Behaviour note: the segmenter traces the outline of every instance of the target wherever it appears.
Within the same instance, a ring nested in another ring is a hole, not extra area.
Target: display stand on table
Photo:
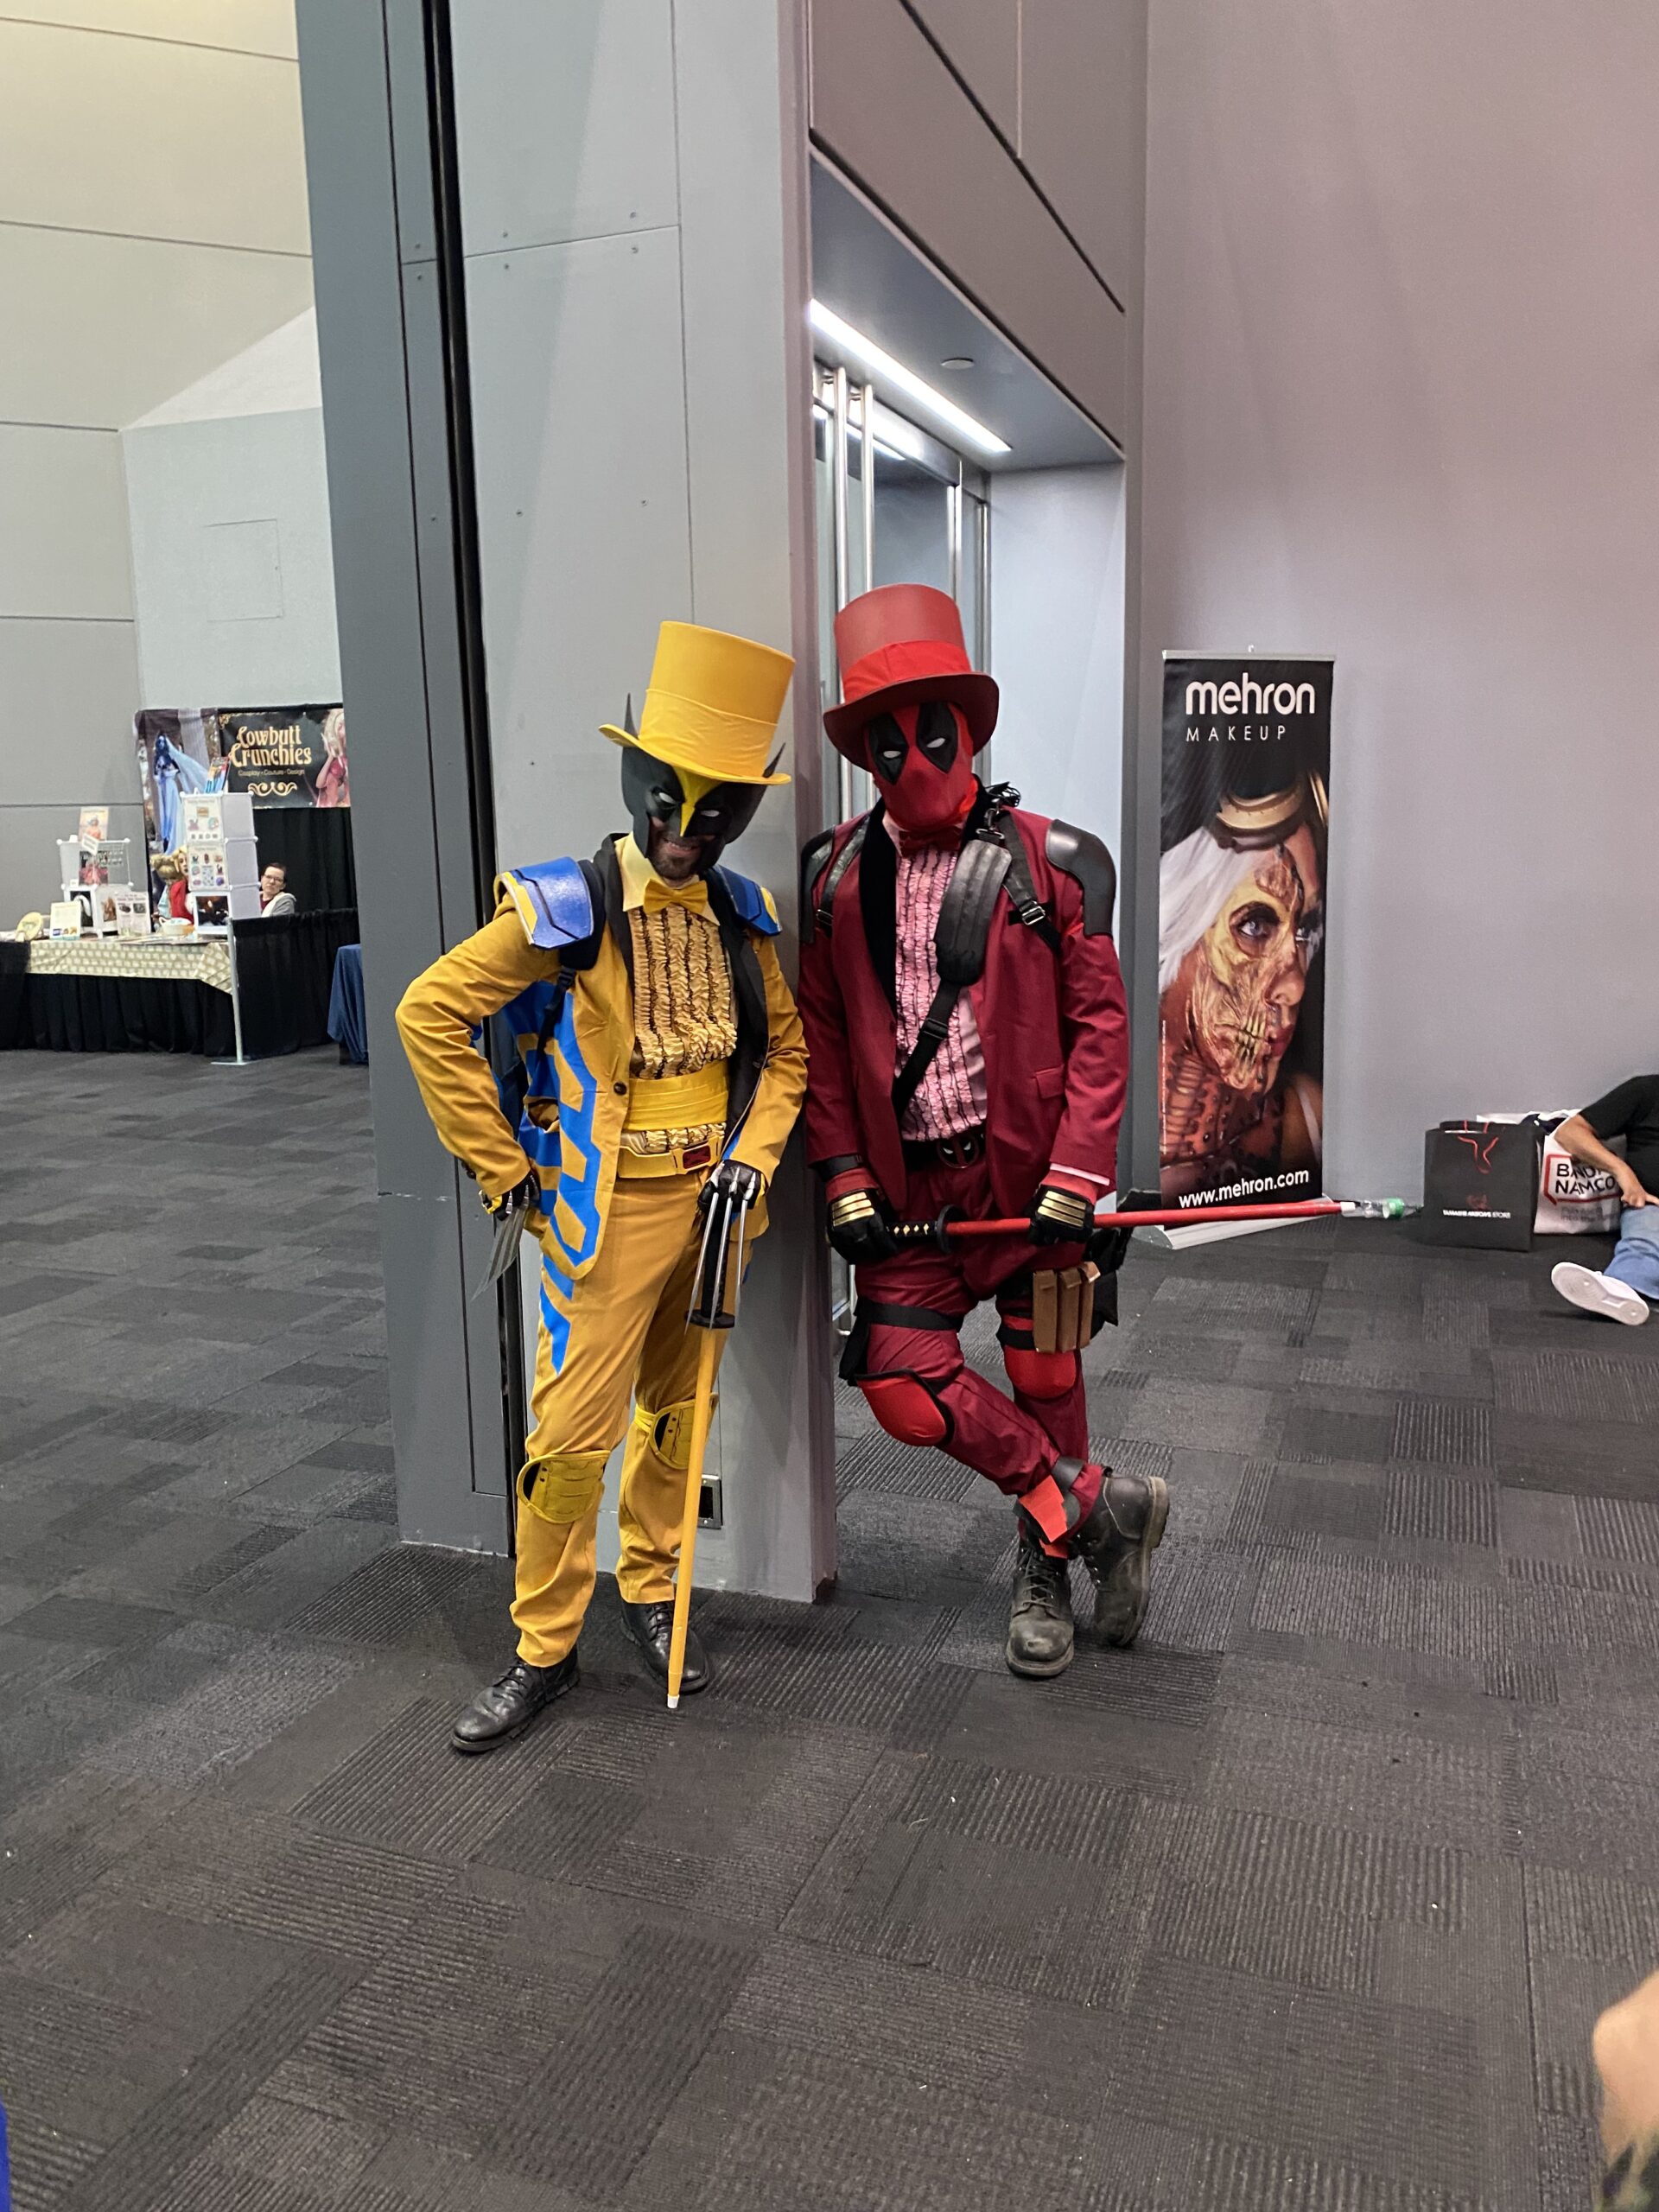
[[[188,887],[197,908],[198,928],[217,926],[200,923],[203,899],[223,905],[228,950],[235,1052],[232,1059],[215,1061],[215,1065],[244,1067],[251,1064],[245,1054],[235,925],[238,921],[258,918],[261,912],[258,886],[258,867],[251,796],[244,791],[190,796],[185,802],[184,813]]]

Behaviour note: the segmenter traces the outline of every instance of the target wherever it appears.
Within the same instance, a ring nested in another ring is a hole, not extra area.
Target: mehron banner
[[[1177,1206],[1322,1195],[1325,963],[1332,677],[1331,659],[1165,653],[1160,907],[1160,1077],[1161,1194]]]

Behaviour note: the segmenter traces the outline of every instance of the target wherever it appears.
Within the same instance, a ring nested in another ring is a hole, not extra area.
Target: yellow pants
[[[526,1466],[518,1492],[516,1587],[512,1612],[522,1659],[537,1667],[556,1664],[575,1644],[594,1588],[598,1511],[606,1461],[626,1433],[619,1497],[619,1590],[629,1603],[665,1601],[673,1594],[700,1338],[685,1319],[702,1226],[696,1203],[705,1176],[694,1173],[617,1180],[594,1265],[569,1295],[569,1335],[556,1376],[547,1324],[539,1327]],[[764,1200],[750,1211],[750,1240],[766,1227]]]

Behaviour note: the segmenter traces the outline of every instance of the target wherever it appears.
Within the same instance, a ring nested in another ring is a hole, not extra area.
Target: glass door
[[[984,669],[989,659],[988,487],[985,473],[880,398],[872,385],[852,383],[844,369],[818,365],[815,371],[814,409],[821,665],[824,708],[840,697],[833,634],[834,614],[849,600],[870,587],[908,581],[930,584],[954,596],[962,612],[965,640],[973,666]],[[844,819],[867,810],[874,797],[868,777],[836,756],[837,817]]]
[[[846,369],[816,366],[813,414],[822,708],[841,698],[833,627],[836,612],[868,588],[899,582],[927,583],[953,596],[961,612],[966,647],[974,667],[985,669],[989,658],[989,489],[985,474],[918,424],[888,407],[870,385],[850,382]],[[875,796],[869,775],[836,753],[830,761],[836,819],[846,820],[868,809]],[[832,1254],[831,1296],[836,1330],[843,1336],[850,1331],[853,1296],[851,1269]]]

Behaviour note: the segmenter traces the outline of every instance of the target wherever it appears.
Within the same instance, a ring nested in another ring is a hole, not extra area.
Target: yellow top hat
[[[767,761],[794,664],[792,656],[735,635],[674,620],[660,626],[653,666],[638,731],[604,724],[601,732],[617,744],[636,746],[654,757],[709,781],[772,785],[787,784],[789,776],[769,772]]]

